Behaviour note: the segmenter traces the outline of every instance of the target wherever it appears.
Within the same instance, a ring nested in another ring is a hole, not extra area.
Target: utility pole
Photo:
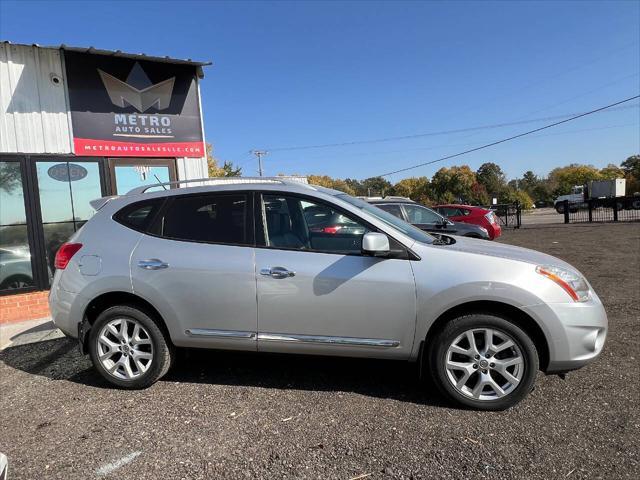
[[[259,176],[261,177],[263,176],[263,172],[262,157],[266,155],[267,155],[268,152],[263,150],[252,150],[251,153],[253,153],[258,159],[258,166]]]

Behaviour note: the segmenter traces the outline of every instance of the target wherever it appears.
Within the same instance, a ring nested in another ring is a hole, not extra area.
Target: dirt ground
[[[500,241],[545,251],[571,262],[587,276],[605,304],[610,320],[609,338],[599,360],[564,379],[540,374],[535,391],[516,408],[501,413],[483,413],[452,408],[417,381],[415,368],[400,362],[199,352],[190,352],[166,378],[147,390],[133,392],[110,389],[92,370],[88,358],[80,356],[72,341],[64,339],[10,348],[0,354],[0,450],[9,456],[10,479],[86,479],[90,478],[147,479],[271,478],[435,478],[640,479],[640,223],[590,225],[548,225],[506,232]]]

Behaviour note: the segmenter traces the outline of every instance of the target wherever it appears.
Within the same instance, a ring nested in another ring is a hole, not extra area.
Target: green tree
[[[466,165],[461,166],[443,167],[436,172],[432,178],[431,185],[431,190],[436,201],[440,203],[448,203],[459,200],[462,201],[469,199],[472,195],[472,188],[476,181],[476,174]]]
[[[430,198],[431,196],[429,178],[422,176],[424,177],[413,177],[404,179],[396,183],[393,187],[395,195],[407,197],[421,204],[427,204],[431,203]]]
[[[553,195],[557,196],[569,194],[573,186],[579,185],[583,185],[592,180],[597,180],[601,178],[600,171],[591,165],[571,164],[570,165],[553,169],[549,174],[549,181],[553,189]]]
[[[530,209],[533,205],[533,201],[529,195],[523,190],[517,190],[511,187],[505,187],[498,198],[499,203],[518,203],[525,209]]]
[[[236,177],[242,175],[242,167],[235,167],[231,161],[224,161],[222,166],[220,168],[218,159],[213,155],[213,147],[211,144],[207,144],[207,159],[208,173],[209,177]]]
[[[492,195],[498,195],[506,187],[506,177],[499,165],[491,162],[488,162],[481,165],[476,172],[477,182],[485,188],[486,192]]]
[[[378,176],[379,177],[371,177],[366,179],[362,181],[362,185],[366,195],[375,196],[385,196],[393,194],[393,187],[391,183],[387,180],[382,177]]]
[[[626,188],[627,194],[633,194],[640,191],[640,155],[634,155],[629,157],[624,161],[622,162],[621,167],[625,173],[626,183]]]

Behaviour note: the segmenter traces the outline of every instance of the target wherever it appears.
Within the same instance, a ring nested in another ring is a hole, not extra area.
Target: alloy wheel
[[[514,339],[509,335],[499,330],[491,328],[474,328],[466,331],[456,337],[447,350],[446,355],[446,368],[447,378],[458,392],[474,400],[487,401],[496,400],[512,393],[523,378],[525,365],[523,354]]]
[[[124,380],[132,380],[144,374],[149,368],[153,361],[153,344],[149,333],[145,327],[136,320],[129,318],[117,318],[106,323],[101,330],[97,339],[97,356],[105,371],[116,378]]]

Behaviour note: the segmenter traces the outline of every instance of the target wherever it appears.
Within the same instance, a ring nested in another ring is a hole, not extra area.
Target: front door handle
[[[260,274],[266,276],[270,276],[273,278],[280,279],[287,278],[295,276],[295,272],[287,269],[283,267],[267,267],[260,270]]]
[[[153,258],[146,260],[140,260],[138,263],[138,267],[148,270],[157,270],[169,268],[169,264],[158,259]]]

